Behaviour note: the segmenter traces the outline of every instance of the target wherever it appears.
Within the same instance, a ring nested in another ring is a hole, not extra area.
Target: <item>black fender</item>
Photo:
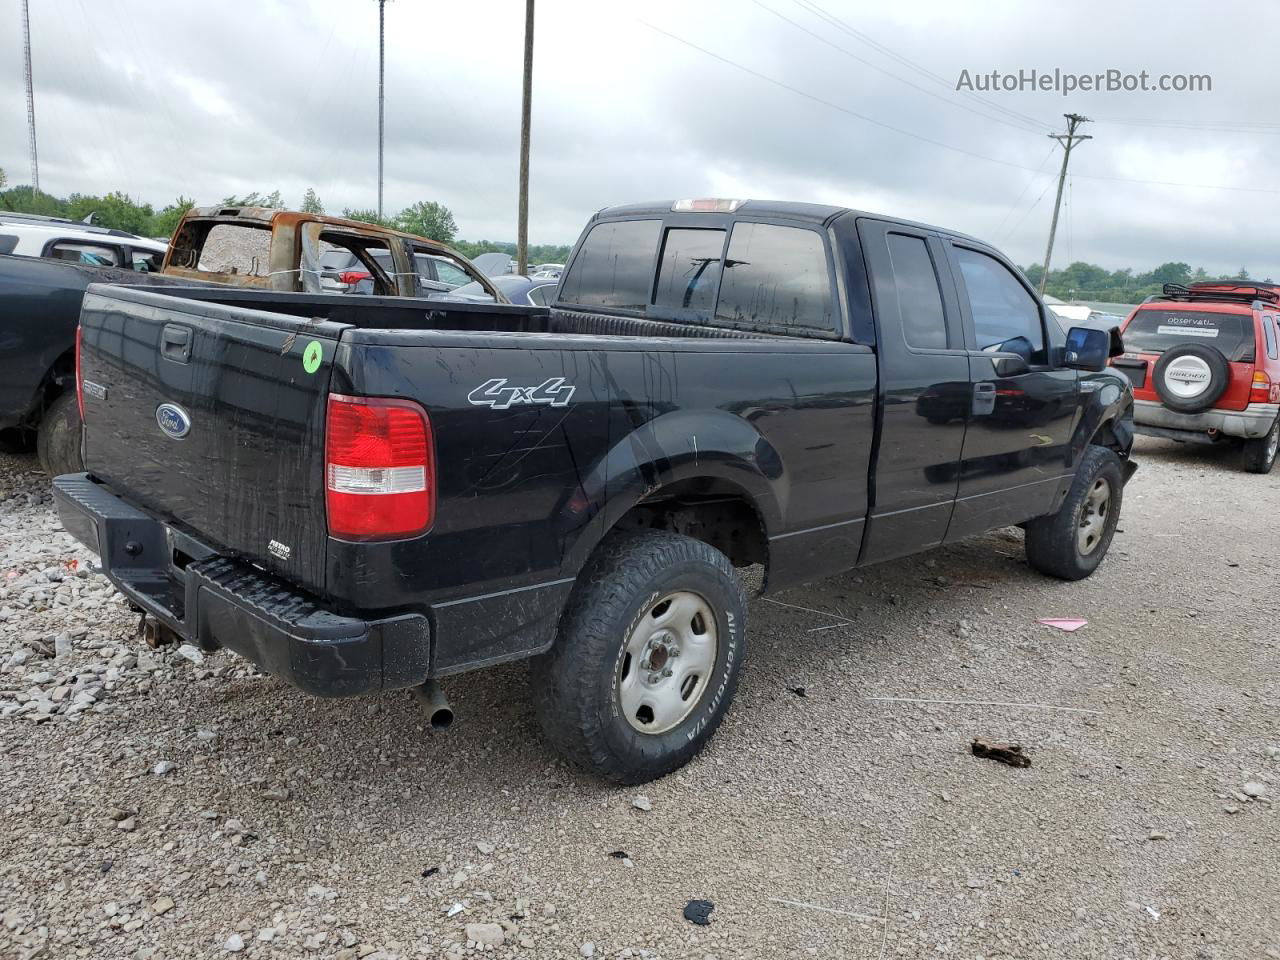
[[[1081,412],[1069,446],[1072,470],[1076,469],[1088,446],[1105,438],[1105,445],[1112,449],[1127,463],[1130,457],[1134,440],[1132,386],[1128,379],[1111,368],[1097,372],[1081,373],[1079,383]],[[1126,480],[1133,471],[1126,467]]]
[[[579,531],[566,546],[561,576],[576,576],[602,538],[634,507],[672,484],[692,480],[716,481],[719,488],[731,488],[746,500],[760,519],[763,534],[780,529],[790,488],[777,450],[743,418],[725,411],[674,411],[642,424],[610,448],[598,462],[581,475],[579,488],[564,506],[564,529]],[[584,511],[593,521],[583,527],[580,519]]]

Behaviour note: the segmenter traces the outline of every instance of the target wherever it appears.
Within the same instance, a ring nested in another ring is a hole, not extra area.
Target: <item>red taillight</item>
[[[430,422],[424,409],[409,400],[328,395],[326,430],[326,498],[329,535],[351,540],[395,539],[426,532],[433,520],[435,499],[434,452]]]
[[[348,285],[354,285],[360,282],[371,278],[371,273],[364,271],[344,271],[338,274],[339,282]]]
[[[77,324],[75,344],[75,371],[77,399],[79,412],[82,422],[84,419],[84,407],[83,378],[81,368],[82,336],[81,327]]]
[[[1268,375],[1261,371],[1254,371],[1252,378],[1250,396],[1250,403],[1266,403],[1271,401],[1272,384]]]

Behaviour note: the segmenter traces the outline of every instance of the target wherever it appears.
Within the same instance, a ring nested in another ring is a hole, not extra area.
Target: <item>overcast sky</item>
[[[1073,160],[1053,263],[1079,260],[1144,269],[1169,260],[1280,277],[1280,249],[1267,226],[1280,216],[1279,139],[1274,60],[1248,40],[1280,33],[1280,4],[1178,1],[1061,3],[810,0],[539,0],[535,54],[530,241],[571,243],[588,215],[604,205],[638,200],[713,195],[831,202],[935,223],[980,236],[1024,263],[1042,260],[1061,154],[1046,133],[1062,128],[1067,110],[1096,118]],[[209,204],[231,193],[280,189],[291,206],[313,185],[329,211],[376,205],[377,4],[375,0],[172,2],[156,0],[30,0],[41,188],[58,195],[122,190],[159,207],[181,194]],[[387,6],[386,209],[430,198],[452,208],[464,239],[515,239],[523,4],[517,0],[392,0]],[[1029,69],[1209,74],[1212,93],[998,92],[974,98],[953,89],[961,73]],[[19,0],[0,0],[0,162],[12,184],[29,182]]]

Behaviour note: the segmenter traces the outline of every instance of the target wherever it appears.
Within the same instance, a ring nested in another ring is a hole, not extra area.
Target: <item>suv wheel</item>
[[[558,641],[548,653],[534,659],[531,670],[536,711],[546,739],[570,761],[607,779],[624,784],[640,784],[674,771],[696,755],[716,731],[735,693],[745,652],[746,599],[743,588],[727,557],[702,541],[662,531],[610,535],[583,570],[562,620]]]
[[[1266,435],[1260,438],[1246,440],[1243,445],[1243,464],[1245,470],[1252,473],[1267,474],[1272,470],[1280,450],[1280,417],[1278,417]]]
[[[1123,493],[1123,478],[1119,456],[1107,448],[1090,445],[1084,454],[1067,497],[1056,513],[1033,520],[1026,525],[1025,549],[1029,564],[1042,573],[1068,580],[1078,580],[1089,576],[1099,565],[1107,552],[1119,518]]]
[[[84,471],[81,447],[82,421],[79,412],[77,395],[74,391],[64,391],[55,398],[45,411],[37,431],[37,453],[40,464],[51,477]]]

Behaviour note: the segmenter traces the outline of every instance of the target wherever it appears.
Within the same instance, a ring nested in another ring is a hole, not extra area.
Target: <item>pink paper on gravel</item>
[[[1080,618],[1045,618],[1037,620],[1037,622],[1044,625],[1069,632],[1074,632],[1087,625],[1088,620]]]

